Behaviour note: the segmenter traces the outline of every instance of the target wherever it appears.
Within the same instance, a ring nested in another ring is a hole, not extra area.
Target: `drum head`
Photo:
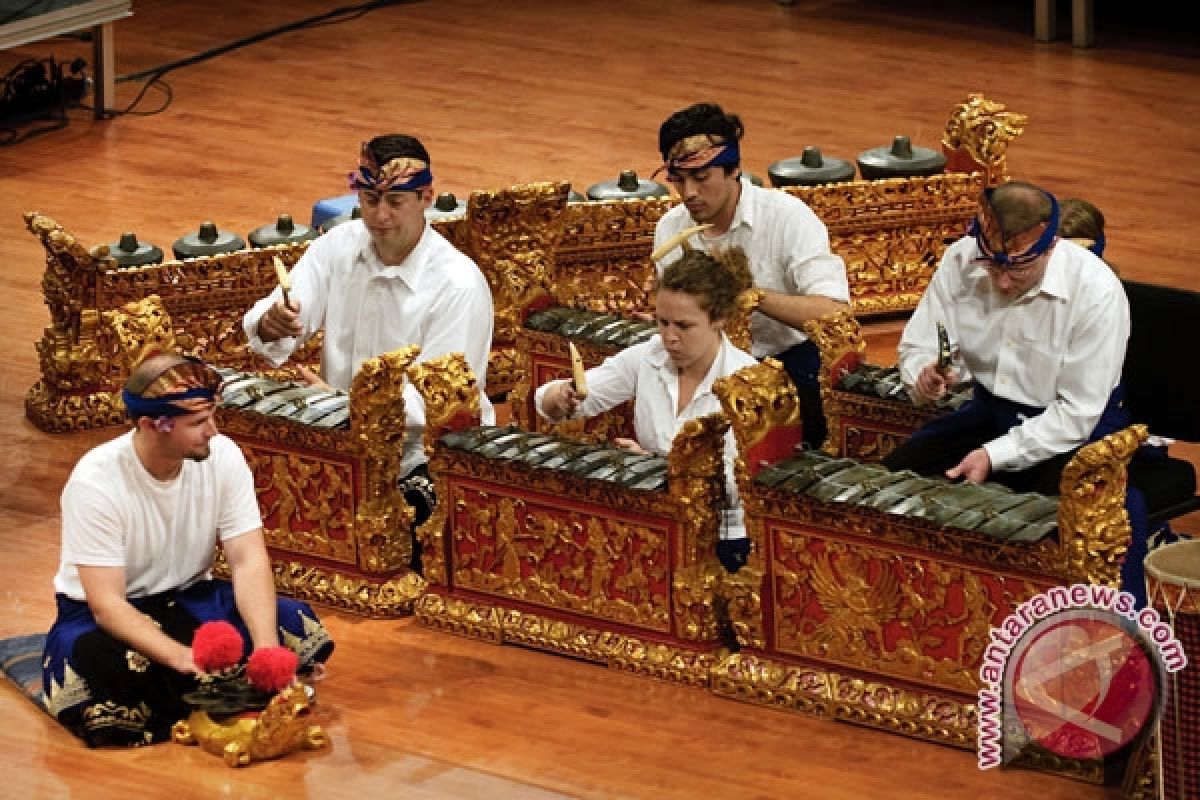
[[[1155,549],[1145,558],[1144,567],[1146,573],[1158,581],[1194,589],[1200,589],[1200,540],[1183,540]]]

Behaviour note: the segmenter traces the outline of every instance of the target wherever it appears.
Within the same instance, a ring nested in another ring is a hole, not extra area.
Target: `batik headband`
[[[1048,251],[1057,237],[1059,224],[1059,204],[1052,194],[1044,193],[1051,205],[1051,215],[1045,223],[1045,228],[1037,240],[1026,251],[1014,256],[999,250],[994,251],[990,246],[977,217],[972,221],[970,232],[975,239],[978,247],[986,259],[1002,269],[1010,269],[1034,262]],[[984,189],[985,202],[990,207],[994,189]]]
[[[168,375],[174,384],[187,388],[152,397],[147,397],[132,393],[127,389],[122,389],[122,397],[128,417],[133,418],[143,416],[156,418],[181,416],[206,410],[216,402],[220,392],[221,378],[215,371],[201,360],[193,357],[185,357],[184,361],[168,367],[148,384],[147,390]]]
[[[359,167],[348,175],[349,185],[353,191],[365,190],[383,192],[411,191],[431,185],[434,179],[427,163],[415,157],[397,157],[380,166],[371,153],[368,143],[363,144]]]
[[[738,166],[740,162],[740,148],[737,140],[725,141],[712,134],[699,134],[679,140],[668,150],[666,162],[654,173],[654,177],[665,170],[670,178],[675,178],[681,169],[702,169],[711,167]]]

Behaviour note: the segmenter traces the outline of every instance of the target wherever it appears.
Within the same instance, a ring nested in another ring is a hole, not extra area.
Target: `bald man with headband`
[[[1102,260],[1081,246],[1058,237],[1059,207],[1055,197],[1034,185],[1014,181],[986,192],[970,233],[949,247],[901,337],[898,360],[902,376],[916,402],[934,402],[957,380],[972,379],[974,397],[955,412],[931,421],[884,460],[891,469],[908,469],[977,483],[992,479],[1020,491],[1057,495],[1061,470],[1077,448],[1130,424],[1121,402],[1120,380],[1130,327],[1129,305],[1119,280]],[[955,364],[939,363],[938,323],[945,326]]]
[[[655,229],[655,252],[688,229],[702,224],[709,227],[688,237],[688,244],[709,253],[736,247],[747,255],[756,287],[766,293],[751,321],[752,354],[760,359],[769,355],[781,361],[795,384],[801,401],[804,442],[816,448],[823,443],[827,430],[821,407],[818,377],[820,361],[816,346],[799,330],[804,322],[848,308],[849,292],[844,262],[831,252],[828,233],[822,221],[801,200],[778,190],[764,189],[742,180],[740,146],[744,130],[739,118],[710,103],[700,103],[674,113],[660,126],[659,145],[668,182],[682,201],[661,218]],[[656,265],[659,274],[683,253],[678,246],[662,256]]]
[[[136,746],[168,740],[172,724],[190,712],[182,696],[197,688],[198,671],[191,649],[193,633],[204,621],[225,620],[241,630],[247,656],[286,644],[297,655],[301,672],[313,671],[330,656],[334,645],[308,604],[276,596],[250,469],[236,444],[217,432],[212,415],[219,398],[219,376],[200,360],[159,353],[145,360],[129,378],[122,395],[134,429],[86,453],[74,468],[62,493],[61,561],[54,581],[58,615],[47,636],[42,679],[50,712],[90,746]],[[214,549],[219,542],[225,554],[233,582],[212,579]]]

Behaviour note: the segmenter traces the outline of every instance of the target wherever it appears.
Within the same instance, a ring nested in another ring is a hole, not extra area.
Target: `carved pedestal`
[[[592,445],[579,466],[558,468],[521,462],[537,446],[548,464],[579,457],[578,444],[519,431],[471,428],[466,439],[494,443],[474,450],[457,440],[435,438],[448,427],[429,428],[432,472],[440,499],[435,514],[420,530],[428,588],[417,607],[417,617],[427,625],[489,641],[519,643],[686,683],[705,685],[718,650],[715,592],[721,569],[715,557],[718,500],[723,489],[721,446],[727,424],[715,416],[686,423],[666,461],[666,487],[633,489],[604,467],[622,454]],[[423,393],[435,382],[430,373],[448,362],[429,362],[413,380]],[[426,396],[426,408],[437,408],[433,398],[452,395],[466,401],[466,392],[439,392]],[[503,439],[503,456],[494,446]]]
[[[753,549],[748,566],[726,580],[722,588],[742,651],[719,664],[714,673],[713,691],[733,698],[799,710],[967,748],[975,747],[979,671],[991,631],[1023,602],[1049,587],[1081,582],[1117,586],[1120,561],[1129,540],[1129,526],[1123,507],[1125,465],[1146,432],[1139,425],[1084,448],[1064,471],[1056,534],[1033,542],[1015,541],[918,517],[848,501],[837,502],[755,479],[770,461],[756,452],[774,429],[795,425],[794,395],[783,372],[767,362],[721,380],[714,387],[732,423],[739,446],[738,479]],[[1103,776],[1096,764],[1055,764],[1055,770],[1098,782]]]

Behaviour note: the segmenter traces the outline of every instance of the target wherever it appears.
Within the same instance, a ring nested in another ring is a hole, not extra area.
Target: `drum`
[[[1168,688],[1166,704],[1159,719],[1159,774],[1160,796],[1168,800],[1200,799],[1200,662],[1200,571],[1200,540],[1185,540],[1158,548],[1147,556],[1144,563],[1148,600],[1170,625],[1188,660],[1184,669],[1167,675]]]

